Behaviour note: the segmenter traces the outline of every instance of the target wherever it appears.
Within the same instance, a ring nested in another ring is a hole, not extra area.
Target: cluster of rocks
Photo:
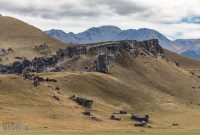
[[[91,100],[84,98],[74,95],[69,98],[74,101],[79,105],[85,108],[86,110],[82,113],[87,116],[91,119],[95,121],[102,121],[102,120],[90,112],[92,111],[93,100]]]
[[[48,78],[49,77],[45,78],[44,78],[40,76],[32,74],[26,73],[24,73],[23,76],[25,80],[28,79],[28,80],[32,80],[34,85],[37,86],[41,84],[39,83],[50,82],[57,82],[57,80],[56,79]]]
[[[11,48],[6,49],[2,48],[0,48],[0,61],[2,61],[2,58],[6,55],[14,52],[15,51]]]
[[[11,48],[6,49],[2,48],[0,48],[0,56],[10,53],[14,52],[15,51]]]
[[[49,47],[46,43],[42,43],[44,44],[36,45],[34,48],[35,51],[39,51],[47,49],[49,49]]]
[[[86,108],[85,112],[82,113],[87,116],[88,116],[92,119],[96,120],[97,121],[102,121],[102,120],[98,118],[91,113],[92,106],[93,104],[93,100],[91,100],[84,98],[74,95],[70,97],[69,98],[74,101],[79,105],[84,106],[82,107]],[[131,119],[137,122],[137,123],[133,124],[137,127],[146,127],[149,122],[149,115],[145,115],[143,116],[131,114]],[[128,111],[124,109],[123,109],[118,112],[113,113],[110,118],[112,120],[121,121],[122,119],[121,115],[125,115],[128,114]],[[53,97],[57,100],[60,100],[55,97]],[[149,125],[148,127],[150,127]]]
[[[16,73],[21,74],[27,72],[34,72],[53,71],[57,71],[61,70],[59,66],[57,66],[59,62],[63,61],[64,60],[71,60],[78,59],[83,55],[90,53],[92,53],[98,55],[98,57],[96,61],[96,71],[100,72],[105,73],[109,72],[109,58],[119,55],[119,50],[121,49],[125,49],[125,50],[130,52],[133,56],[136,56],[140,54],[145,52],[145,53],[154,57],[157,57],[158,54],[163,55],[164,55],[164,52],[157,39],[151,39],[153,40],[141,41],[137,41],[131,40],[111,42],[92,44],[80,45],[67,47],[64,49],[60,49],[55,53],[57,54],[49,56],[41,57],[36,57],[32,60],[29,60],[25,58],[19,60],[7,66],[0,65],[0,73]],[[34,48],[38,50],[43,49],[48,47],[48,45],[44,44],[41,45]],[[142,52],[140,51],[142,48]]]
[[[149,40],[142,41],[128,40],[112,42],[109,42],[93,44],[89,44],[88,47],[89,48],[88,51],[93,52],[105,52],[111,56],[114,55],[118,55],[120,49],[124,49],[128,51],[133,55],[136,56],[140,54],[140,49],[141,49],[146,53],[150,55],[155,57],[159,54],[164,55],[164,51],[160,45],[159,46],[159,41],[156,39],[153,39]]]
[[[139,127],[143,127],[147,126],[147,125],[149,122],[149,115],[145,115],[143,116],[131,114],[131,119],[137,122],[134,124],[134,126]],[[128,114],[128,111],[124,110],[120,110],[120,111],[116,113],[116,112],[111,115],[110,119],[112,120],[121,121],[122,119],[121,115]],[[149,125],[148,127],[150,127]]]
[[[160,45],[157,39],[153,39],[151,40],[141,41],[127,40],[123,41],[109,42],[93,44],[88,45],[88,52],[99,54],[97,58],[96,65],[96,71],[104,73],[108,73],[109,71],[109,59],[117,56],[120,55],[120,49],[123,49],[129,52],[132,56],[137,57],[135,56],[141,55],[145,56],[148,55],[154,58],[156,58],[158,54],[159,55],[163,57],[165,57],[164,51]]]
[[[71,99],[80,105],[87,108],[92,108],[93,100],[89,100],[85,98],[79,97],[74,95],[71,97],[69,98]]]
[[[42,44],[38,45],[37,44],[34,48],[34,50],[38,52],[40,54],[47,55],[51,54],[51,51],[49,46],[45,43]]]

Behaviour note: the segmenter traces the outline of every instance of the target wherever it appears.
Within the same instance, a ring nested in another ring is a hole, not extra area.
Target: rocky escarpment
[[[140,41],[130,40],[120,41],[110,42],[106,42],[91,44],[80,45],[68,47],[64,49],[59,49],[56,53],[56,54],[51,56],[45,57],[36,57],[32,60],[29,60],[25,58],[19,61],[14,62],[10,65],[0,65],[0,73],[18,73],[20,74],[28,72],[33,72],[54,71],[58,71],[62,69],[59,67],[59,63],[63,61],[67,61],[80,59],[81,57],[91,53],[95,55],[99,56],[96,62],[96,67],[94,67],[97,71],[104,72],[109,72],[109,70],[107,67],[109,63],[108,61],[110,57],[111,58],[115,57],[116,55],[120,55],[120,49],[122,49],[128,52],[134,56],[132,57],[136,57],[139,55],[151,55],[149,56],[156,58],[158,54],[159,55],[165,56],[164,52],[157,39],[151,39],[153,40]],[[102,55],[103,57],[100,56]]]

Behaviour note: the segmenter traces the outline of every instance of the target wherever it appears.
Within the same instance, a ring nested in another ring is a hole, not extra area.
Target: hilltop
[[[15,18],[3,16],[0,16],[0,33],[2,33],[0,36],[0,49],[6,50],[10,48],[12,49],[12,53],[10,53],[6,56],[3,57],[3,61],[0,63],[8,63],[12,62],[15,58],[16,56],[21,57],[33,58],[33,57],[37,56],[41,56],[43,55],[39,53],[35,51],[34,52],[34,47],[38,45],[44,44],[44,43],[48,45],[51,52],[52,53],[58,49],[58,48],[62,48],[63,46],[67,46],[67,44],[61,42],[49,36],[43,32],[39,29],[33,26],[19,20]],[[2,56],[2,50],[0,52]]]

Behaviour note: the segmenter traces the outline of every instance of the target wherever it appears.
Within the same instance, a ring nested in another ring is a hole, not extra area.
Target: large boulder
[[[98,72],[107,73],[109,72],[109,58],[107,54],[105,53],[103,54],[102,54],[98,56],[96,65],[96,69]]]

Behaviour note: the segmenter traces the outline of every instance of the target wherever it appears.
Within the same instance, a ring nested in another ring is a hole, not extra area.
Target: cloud
[[[146,11],[148,7],[144,7],[146,6],[140,4],[140,3],[135,1],[121,0],[94,0],[96,1],[92,0],[89,0],[87,1],[88,5],[92,5],[92,7],[94,7],[99,4],[102,6],[108,7],[111,10],[115,13],[121,15],[128,15],[141,12]]]
[[[9,0],[0,0],[0,13],[4,15],[9,15],[18,18],[31,24],[44,30],[52,28],[62,29],[67,32],[71,31],[76,32],[80,32],[87,29],[91,27],[103,25],[115,25],[123,29],[127,29],[131,28],[135,29],[143,27],[151,28],[159,31],[165,35],[173,39],[175,38],[200,37],[200,29],[199,31],[200,23],[200,12],[199,8],[200,2],[199,0],[175,0],[171,1],[167,0],[58,0]]]
[[[182,19],[180,22],[189,23],[193,23],[200,24],[200,16],[193,16],[191,17],[187,17]]]

